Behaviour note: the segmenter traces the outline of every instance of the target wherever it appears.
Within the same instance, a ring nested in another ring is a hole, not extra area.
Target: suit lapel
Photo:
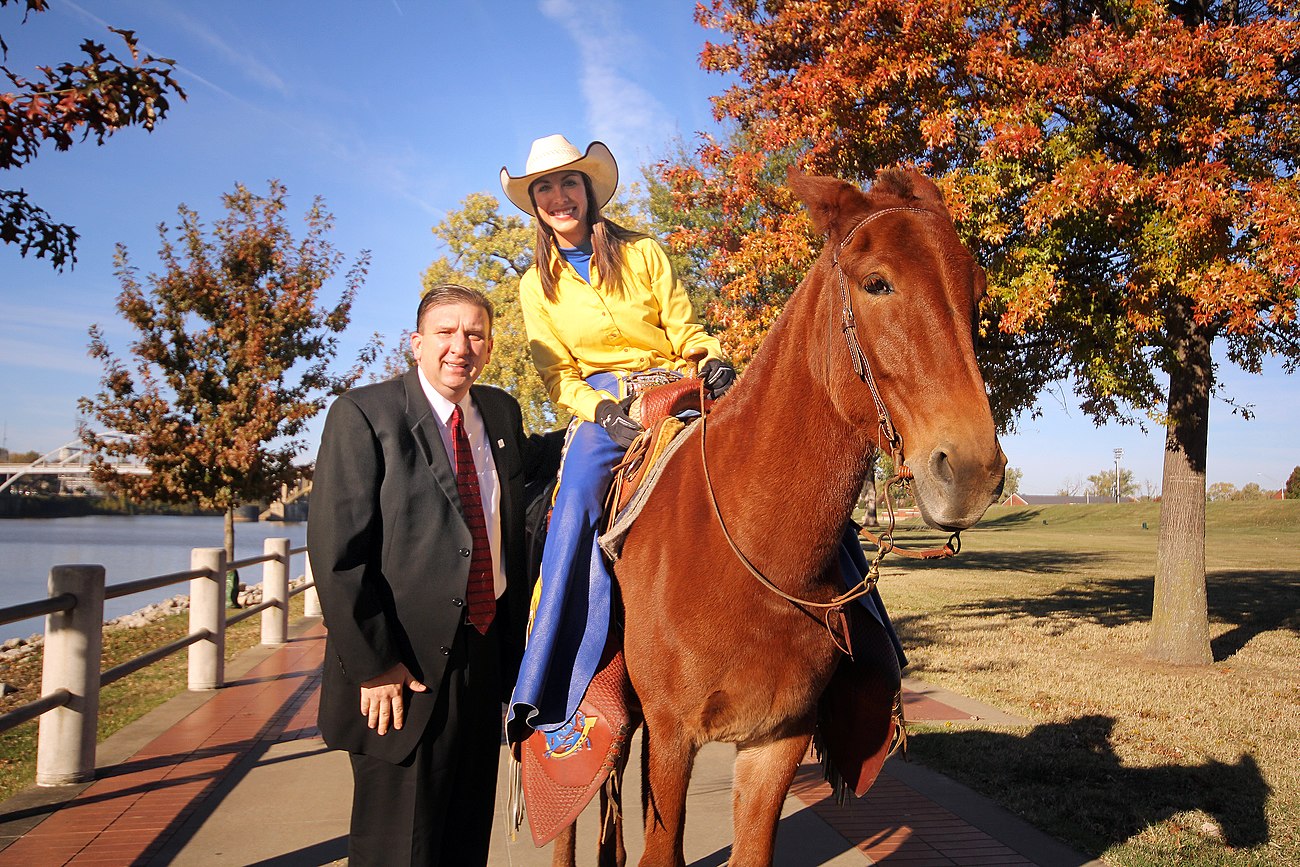
[[[432,409],[420,383],[416,369],[412,368],[403,378],[406,394],[406,418],[416,444],[440,488],[460,513],[464,514],[459,495],[454,471],[442,439],[439,426],[433,415]]]

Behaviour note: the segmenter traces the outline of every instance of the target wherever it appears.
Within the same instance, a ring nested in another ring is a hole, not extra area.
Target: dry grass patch
[[[1031,719],[1034,727],[1023,730],[961,730],[915,727],[910,742],[913,757],[978,789],[1044,830],[1114,865],[1300,863],[1300,669],[1300,571],[1294,553],[1300,540],[1300,501],[1212,505],[1207,543],[1208,588],[1215,663],[1205,668],[1183,668],[1154,664],[1144,658],[1154,576],[1158,507],[1146,504],[993,509],[982,526],[964,535],[964,553],[951,565],[893,563],[884,570],[882,589],[911,660],[908,673]]]

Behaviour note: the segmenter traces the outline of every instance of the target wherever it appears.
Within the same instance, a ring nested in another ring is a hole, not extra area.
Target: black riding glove
[[[616,444],[625,449],[629,448],[643,428],[629,416],[628,410],[633,400],[631,396],[618,403],[608,399],[600,402],[595,409],[595,422],[601,426]]]
[[[700,375],[703,380],[710,397],[716,399],[722,397],[734,383],[736,378],[736,371],[730,363],[716,358],[709,358],[700,369]]]

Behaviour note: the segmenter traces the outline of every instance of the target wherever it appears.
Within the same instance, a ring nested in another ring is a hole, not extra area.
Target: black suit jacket
[[[399,763],[410,754],[429,725],[449,655],[464,614],[472,536],[463,516],[454,471],[415,369],[399,378],[353,389],[337,399],[328,413],[313,481],[307,539],[312,568],[328,632],[319,716],[320,731],[328,746]],[[524,436],[520,407],[512,396],[495,387],[474,385],[470,393],[486,424],[501,488],[502,551],[508,586],[496,631],[502,635],[505,665],[504,691],[511,689],[521,652],[529,597],[523,527],[525,463],[535,463],[537,447]],[[425,693],[407,693],[405,726],[379,737],[359,712],[360,684],[391,669],[400,661],[430,689]]]

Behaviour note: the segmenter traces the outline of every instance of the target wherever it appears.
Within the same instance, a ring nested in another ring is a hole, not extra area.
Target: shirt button
[[[471,555],[471,551],[468,547],[459,549],[459,554],[463,557],[468,557]]]
[[[445,656],[449,656],[451,651],[449,647],[445,646],[441,646],[439,649],[441,654]]]
[[[456,597],[454,597],[451,601],[453,605],[457,607],[461,607],[465,604],[463,599]]]

